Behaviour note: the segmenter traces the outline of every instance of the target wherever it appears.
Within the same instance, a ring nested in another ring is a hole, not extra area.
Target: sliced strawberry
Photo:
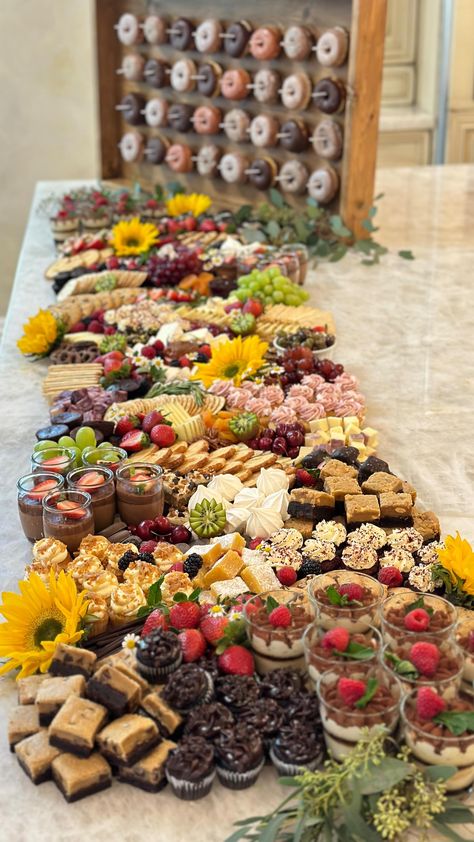
[[[130,452],[137,452],[139,451],[149,444],[149,439],[148,435],[137,429],[129,432],[121,439],[119,446]]]
[[[80,519],[88,514],[84,508],[78,508],[76,503],[68,500],[61,501],[57,501],[56,508],[63,513],[68,517],[72,519]]]
[[[57,487],[57,481],[52,479],[51,479],[40,482],[32,490],[28,492],[27,496],[32,499],[37,500],[41,500],[47,493],[51,491]]]
[[[77,481],[77,486],[87,488],[99,486],[105,483],[105,477],[100,473],[96,471],[91,471],[82,475]]]
[[[48,458],[41,463],[41,467],[53,471],[60,471],[65,465],[65,456],[61,455],[56,456]]]

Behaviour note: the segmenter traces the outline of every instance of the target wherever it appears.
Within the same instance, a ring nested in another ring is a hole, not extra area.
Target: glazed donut
[[[304,110],[307,106],[311,99],[311,83],[309,78],[306,73],[301,72],[297,72],[285,78],[281,90],[281,99],[284,106],[289,109],[296,110]]]
[[[256,100],[264,104],[273,102],[277,100],[281,84],[281,77],[276,71],[264,68],[258,71],[255,75],[253,81],[253,94]]]
[[[308,170],[302,163],[295,159],[294,160],[286,161],[281,168],[279,177],[279,181],[284,191],[297,194],[304,192],[308,181]]]
[[[232,57],[236,58],[242,56],[246,51],[249,40],[252,32],[252,25],[246,21],[242,20],[231,25],[223,36],[225,52]]]
[[[305,150],[309,144],[308,130],[305,124],[299,120],[290,120],[282,124],[279,135],[282,147],[292,152],[300,152]]]
[[[160,16],[151,14],[146,17],[143,26],[144,37],[148,43],[155,45],[165,43],[167,39],[167,28],[168,24],[165,18]]]
[[[163,61],[152,58],[146,62],[144,73],[145,81],[151,86],[155,88],[162,88],[168,86],[169,82],[169,65]]]
[[[237,69],[229,69],[223,74],[221,82],[221,92],[224,97],[231,100],[241,100],[247,97],[248,91],[247,87],[251,82],[250,77],[247,71],[241,68]]]
[[[317,59],[321,65],[326,67],[339,66],[345,62],[348,51],[348,33],[341,27],[336,27],[326,30],[320,37],[317,42],[315,49]]]
[[[118,40],[125,46],[131,46],[143,42],[143,33],[139,23],[138,19],[134,14],[126,13],[120,17],[116,27]]]
[[[120,71],[124,76],[127,81],[141,81],[143,77],[143,72],[145,64],[145,58],[139,54],[131,53],[124,56],[122,62]]]
[[[288,28],[284,34],[283,43],[283,48],[286,55],[289,59],[296,60],[303,60],[309,56],[313,47],[313,41],[312,36],[308,29],[302,26],[295,25]]]
[[[276,58],[279,54],[281,50],[281,35],[279,30],[275,27],[264,26],[256,29],[251,36],[249,43],[249,50],[253,57],[259,60],[268,60]]]
[[[278,172],[278,168],[276,162],[270,158],[253,159],[248,176],[250,181],[258,190],[266,190],[270,188],[274,182]]]
[[[317,125],[312,136],[312,143],[316,154],[325,159],[336,160],[342,156],[343,140],[341,126],[335,121],[326,118]]]
[[[308,182],[308,192],[310,196],[321,204],[325,204],[331,201],[337,193],[339,188],[339,177],[336,171],[332,168],[328,166],[316,170],[312,172]]]
[[[169,144],[168,140],[162,137],[157,137],[149,137],[144,153],[148,163],[155,165],[161,164],[165,159]]]
[[[313,98],[317,107],[324,113],[331,114],[343,111],[346,97],[346,90],[343,82],[338,79],[324,78],[319,81],[315,86],[313,92]]]
[[[138,94],[130,93],[123,97],[120,104],[117,108],[122,114],[125,121],[131,125],[138,125],[144,122],[143,114],[145,107],[146,101],[144,97]]]
[[[215,106],[210,105],[208,106],[204,105],[197,108],[194,113],[193,124],[194,122],[194,130],[199,134],[207,135],[208,134],[215,134],[219,132],[219,128],[222,120],[222,113],[220,109]]]
[[[223,127],[225,133],[230,141],[238,143],[247,140],[247,133],[250,126],[250,116],[242,109],[235,108],[231,110],[224,116]]]
[[[169,107],[168,114],[168,125],[176,131],[184,133],[193,129],[193,120],[194,106],[182,103],[174,103]]]
[[[264,114],[260,114],[253,119],[250,125],[250,139],[254,146],[261,147],[265,147],[274,146],[277,141],[277,137],[279,129],[279,124],[276,118],[270,115]]]
[[[165,126],[167,121],[168,107],[168,103],[165,99],[153,98],[146,103],[145,110],[145,120],[148,125],[153,128]]]
[[[199,66],[199,68],[197,83],[197,88],[200,93],[205,96],[210,97],[218,95],[220,87],[220,82],[222,75],[222,69],[217,63],[211,61]]]
[[[194,34],[195,44],[197,51],[204,53],[213,53],[219,51],[221,42],[222,27],[219,21],[215,19],[207,19],[198,26]]]
[[[218,170],[218,165],[221,155],[221,150],[216,144],[208,144],[201,147],[198,152],[196,165],[198,173],[202,176],[212,176],[216,174]]]
[[[172,87],[177,91],[181,93],[193,90],[195,86],[195,81],[194,77],[197,75],[197,68],[195,63],[189,59],[181,59],[173,64],[171,71],[170,82]]]
[[[169,147],[166,153],[165,160],[168,165],[174,172],[181,173],[191,172],[193,166],[192,157],[192,151],[190,147],[184,144],[176,143]]]
[[[125,162],[130,163],[137,161],[143,155],[143,139],[142,135],[134,131],[124,133],[119,143],[120,153]]]
[[[219,167],[221,177],[228,183],[241,183],[246,181],[247,177],[245,171],[249,168],[249,163],[248,159],[239,153],[226,153],[221,159]]]
[[[194,27],[190,20],[186,18],[179,18],[173,22],[171,26],[167,31],[171,45],[177,50],[183,51],[190,49],[193,45],[193,33]]]

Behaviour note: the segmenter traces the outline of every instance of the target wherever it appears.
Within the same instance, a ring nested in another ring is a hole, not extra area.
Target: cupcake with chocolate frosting
[[[184,732],[186,736],[195,737],[200,737],[211,742],[218,738],[222,730],[228,728],[234,724],[235,720],[231,711],[219,702],[211,702],[211,703],[200,705],[189,713]]]
[[[184,800],[196,800],[205,796],[210,792],[215,775],[214,756],[214,748],[201,737],[186,737],[180,743],[168,756],[165,769],[166,777],[175,795]]]
[[[313,770],[322,763],[324,755],[323,743],[319,732],[306,723],[297,720],[290,724],[282,727],[270,750],[270,757],[280,775],[293,776],[305,769]]]
[[[136,653],[138,672],[151,682],[157,681],[177,669],[182,662],[182,651],[177,636],[173,633],[156,629],[137,642]]]
[[[275,669],[265,675],[261,682],[261,691],[263,696],[270,699],[274,699],[281,705],[285,707],[289,704],[295,693],[300,692],[304,686],[303,676],[297,670],[283,669]]]
[[[276,701],[272,699],[259,699],[248,706],[243,708],[239,713],[239,721],[244,722],[255,729],[261,736],[263,740],[265,748],[269,748],[270,744],[275,737],[283,723],[284,717],[284,711]]]
[[[235,714],[245,707],[254,703],[260,697],[260,689],[255,679],[250,676],[229,675],[218,679],[216,683],[216,693],[217,699],[227,706]]]
[[[222,785],[231,789],[245,789],[255,783],[264,764],[264,749],[262,740],[255,728],[242,721],[232,727],[223,730],[214,744],[216,759],[217,775]]]
[[[313,727],[320,723],[319,710],[319,704],[316,694],[311,692],[299,692],[292,697],[288,705],[284,710],[285,720],[285,724],[290,724],[297,721],[303,724]]]
[[[182,713],[190,710],[198,705],[208,703],[212,699],[214,688],[211,676],[204,669],[192,663],[181,665],[170,675],[165,686],[162,694],[165,701],[174,709]]]

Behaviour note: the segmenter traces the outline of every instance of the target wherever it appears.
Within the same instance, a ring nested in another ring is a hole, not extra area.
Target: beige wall
[[[0,222],[1,238],[0,261],[0,315],[5,312],[34,185],[37,180],[95,177],[98,171],[93,33],[93,0],[0,0],[0,79],[1,101],[0,138]]]

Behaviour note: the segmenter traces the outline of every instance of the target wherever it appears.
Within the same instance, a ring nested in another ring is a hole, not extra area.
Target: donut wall
[[[277,186],[290,204],[304,206],[309,197],[343,216],[345,223],[360,236],[362,223],[372,202],[382,67],[386,0],[316,0],[310,3],[280,0],[202,2],[182,0],[179,4],[138,0],[96,0],[102,167],[102,178],[139,182],[146,188],[179,180],[186,190],[208,193],[217,204],[230,207],[264,200],[267,189]]]

